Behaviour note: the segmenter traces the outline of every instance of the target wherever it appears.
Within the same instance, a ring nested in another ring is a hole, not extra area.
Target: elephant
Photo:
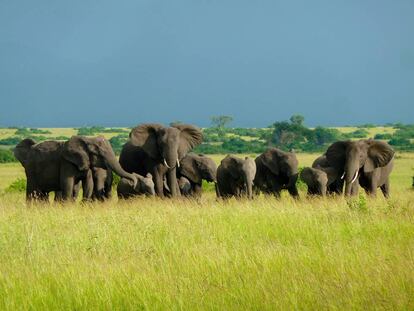
[[[330,165],[327,159],[325,154],[315,159],[312,165],[312,168],[320,170],[326,173],[328,180],[326,190],[326,194],[334,194],[339,195],[343,193],[344,180],[340,178],[343,172],[336,168]]]
[[[288,191],[293,197],[298,198],[299,196],[296,184],[298,176],[298,161],[295,153],[283,151],[277,148],[270,148],[255,159],[257,171],[254,183],[256,193],[262,192],[268,194],[273,194],[277,197],[280,197],[281,189],[287,189]]]
[[[189,179],[185,178],[187,177],[181,176],[183,177],[179,177],[178,181],[178,185],[180,190],[181,195],[187,196],[188,197],[192,196],[193,193],[192,184]]]
[[[305,167],[301,172],[300,174],[300,178],[307,184],[308,190],[308,195],[318,195],[325,196],[327,192],[328,178],[327,173],[322,170],[314,168],[309,167]]]
[[[182,195],[200,197],[202,193],[202,180],[206,180],[208,182],[212,182],[216,183],[216,178],[217,166],[213,160],[205,155],[192,153],[188,153],[180,162],[180,166],[177,170],[177,175],[179,182],[179,187]],[[187,180],[190,184],[189,190],[188,188]],[[186,179],[181,179],[184,177]]]
[[[125,178],[121,178],[120,182],[118,184],[117,189],[118,199],[127,199],[139,195],[155,195],[155,191],[154,184],[152,176],[149,172],[145,177],[135,173],[132,174],[136,177],[138,181],[135,186],[131,181]]]
[[[217,170],[217,176],[216,193],[218,198],[228,198],[233,197],[240,198],[243,196],[247,196],[247,198],[252,199],[253,197],[253,183],[256,173],[256,164],[254,160],[248,157],[242,159],[228,154],[221,162]]]
[[[92,197],[94,185],[92,173],[92,169],[97,167],[102,168],[110,168],[117,174],[122,177],[129,179],[135,184],[137,181],[135,176],[123,170],[116,158],[111,146],[109,142],[102,137],[95,137],[73,136],[67,141],[46,141],[38,143],[31,139],[25,139],[18,144],[14,150],[14,154],[24,167],[27,179],[26,198],[28,201],[39,200],[48,200],[49,192],[53,191],[57,193],[61,190],[61,199],[64,201],[74,199],[74,193],[75,185],[82,181],[83,193],[83,198],[87,200]]]
[[[201,130],[191,125],[181,124],[176,124],[170,127],[165,127],[160,124],[142,124],[132,129],[130,133],[128,142],[123,146],[120,157],[120,164],[127,172],[140,174],[144,176],[148,173],[152,174],[155,185],[156,195],[164,197],[164,177],[166,177],[168,186],[171,190],[171,197],[179,196],[180,192],[177,185],[177,169],[180,165],[180,161],[184,158],[187,153],[202,142],[202,135]]]
[[[339,141],[332,144],[326,152],[326,158],[329,164],[338,171],[343,172],[341,177],[345,183],[345,196],[358,195],[359,183],[368,195],[375,196],[379,186],[387,199],[390,193],[389,176],[393,168],[394,151],[388,143],[381,141],[369,139],[354,141]]]
[[[113,174],[111,168],[107,168],[93,167],[92,170],[92,175],[94,184],[94,188],[93,192],[92,199],[95,200],[103,201],[112,197],[112,192]]]

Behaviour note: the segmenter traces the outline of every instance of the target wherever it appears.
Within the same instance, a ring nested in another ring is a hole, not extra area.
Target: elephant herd
[[[24,167],[27,179],[26,198],[29,201],[35,200],[48,201],[50,192],[54,192],[56,201],[76,200],[81,186],[84,200],[105,200],[111,197],[113,178],[113,172],[121,178],[116,189],[119,199],[126,199],[139,195],[156,195],[162,197],[182,196],[201,197],[203,180],[215,183],[216,193],[218,198],[241,197],[252,198],[261,192],[279,197],[282,190],[286,189],[293,198],[298,198],[297,180],[299,176],[308,185],[308,195],[341,194],[345,190],[345,195],[356,195],[360,186],[369,194],[375,195],[378,187],[387,198],[389,194],[389,176],[393,167],[394,151],[387,143],[375,140],[339,141],[332,144],[325,153],[316,159],[311,167],[306,167],[299,173],[297,155],[274,148],[270,148],[255,159],[247,157],[243,159],[232,155],[226,156],[217,167],[214,161],[205,155],[197,154],[190,151],[202,142],[202,131],[193,125],[178,124],[167,127],[160,124],[141,124],[131,130],[128,140],[123,147],[118,161],[109,142],[102,137],[93,137],[74,136],[67,141],[46,141],[38,143],[31,139],[25,139],[18,144],[14,150],[14,154]]]

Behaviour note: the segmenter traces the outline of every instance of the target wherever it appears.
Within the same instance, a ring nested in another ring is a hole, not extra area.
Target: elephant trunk
[[[253,179],[248,177],[249,176],[245,176],[245,180],[244,180],[246,191],[246,192],[248,199],[253,199]]]
[[[171,195],[173,197],[180,196],[180,192],[179,192],[177,179],[176,174],[176,169],[174,168],[172,169],[170,169],[167,173],[167,182],[170,189]]]
[[[350,196],[352,193],[352,189],[354,185],[355,182],[358,182],[358,177],[359,169],[358,165],[356,165],[351,163],[345,167],[345,177],[344,175],[345,182],[345,194],[346,196]]]
[[[180,164],[178,156],[178,151],[176,147],[177,146],[172,147],[170,146],[165,148],[165,151],[163,157],[163,161],[164,165],[168,168],[167,175],[167,182],[172,197],[180,196],[180,192],[178,186],[177,175],[176,177],[177,171],[177,167],[180,167]]]
[[[106,158],[106,161],[109,167],[118,175],[123,178],[126,178],[132,181],[135,189],[135,187],[138,181],[137,180],[136,176],[125,171],[124,170],[121,166],[117,160],[115,156],[111,157]]]

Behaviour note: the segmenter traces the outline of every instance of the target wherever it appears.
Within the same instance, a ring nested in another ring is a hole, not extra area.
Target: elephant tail
[[[21,162],[21,163],[24,167],[28,159],[28,153],[33,145],[37,144],[36,143],[33,139],[24,139],[17,145],[16,146],[13,151],[14,155],[19,162]]]

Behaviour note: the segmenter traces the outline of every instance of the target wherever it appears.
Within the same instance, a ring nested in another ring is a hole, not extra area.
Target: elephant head
[[[155,189],[153,179],[151,174],[149,172],[146,176],[142,176],[138,174],[134,173],[132,174],[137,177],[138,182],[135,187],[129,182],[129,186],[133,187],[135,194],[155,195]]]
[[[28,153],[32,146],[36,144],[36,142],[32,139],[27,138],[27,139],[22,140],[18,145],[17,144],[13,151],[14,155],[19,162],[25,167],[27,159]]]
[[[172,195],[175,196],[179,194],[177,187],[171,185],[176,185],[177,181],[176,174],[176,168],[180,166],[180,160],[193,148],[202,142],[202,132],[197,128],[190,125],[180,124],[169,127],[165,127],[159,124],[143,124],[134,128],[130,134],[130,140],[133,145],[140,147],[153,159],[159,163],[163,163],[168,169],[167,177],[169,189],[172,189]]]
[[[131,174],[124,171],[120,165],[109,142],[102,137],[96,137],[72,136],[63,146],[62,157],[76,166],[81,171],[87,171],[95,167],[104,168],[108,168],[108,167],[121,177],[129,179],[135,184],[137,183],[136,177]]]
[[[326,157],[330,165],[334,167],[339,171],[343,172],[341,179],[345,179],[345,195],[351,195],[352,186],[358,179],[360,172],[365,173],[373,172],[374,169],[386,166],[392,159],[394,155],[394,150],[385,142],[368,139],[370,140],[346,141],[339,141],[332,144],[328,149],[326,153]]]
[[[328,177],[327,175],[323,170],[307,167],[301,171],[300,178],[307,184],[308,188],[308,194],[315,195],[320,195],[325,196],[327,191]]]
[[[286,182],[287,187],[293,187],[296,183],[298,176],[298,162],[297,158],[295,154],[291,152],[285,152],[279,149],[275,148],[270,148],[260,156],[260,160],[265,167],[271,171],[274,175],[283,177],[287,179]]]
[[[256,173],[256,163],[252,158],[246,157],[243,159],[236,157],[232,156],[228,156],[222,160],[221,164],[226,168],[234,180],[242,182],[244,186],[244,190],[246,193],[248,198],[251,199],[253,198],[253,183]]]
[[[186,177],[194,183],[201,184],[203,179],[209,182],[216,182],[216,178],[217,166],[215,162],[210,158],[201,154],[188,153],[181,161],[181,165],[179,169],[179,174]]]

